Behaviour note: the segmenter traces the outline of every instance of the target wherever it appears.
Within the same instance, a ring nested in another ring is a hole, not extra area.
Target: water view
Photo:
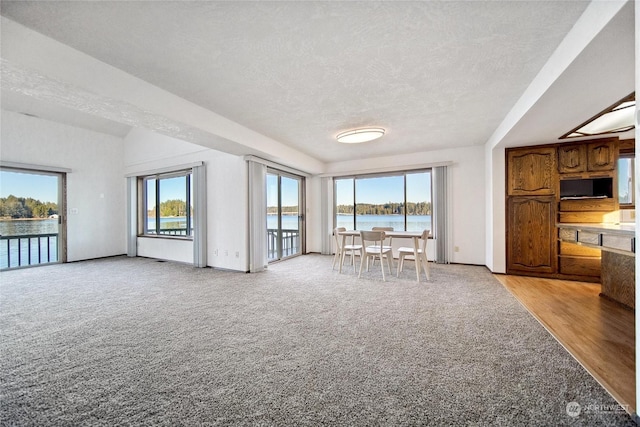
[[[361,230],[369,230],[373,227],[392,227],[397,231],[404,231],[404,215],[357,215],[356,220],[356,229]],[[409,215],[407,218],[407,231],[420,231],[426,229],[432,229],[431,215]],[[298,230],[298,215],[282,215],[282,228],[285,230]],[[353,224],[353,215],[337,215],[337,227],[344,227],[348,230],[354,229]],[[267,215],[267,229],[276,229],[278,219],[277,215]]]
[[[187,220],[186,216],[178,216],[174,217],[160,217],[160,234],[179,235],[187,235]],[[156,221],[155,217],[148,217],[147,224],[147,229],[150,233],[155,231],[154,226],[155,228]],[[191,228],[193,228],[193,217],[191,217]]]
[[[0,235],[3,236],[30,235],[56,233],[58,232],[58,219],[30,219],[26,220],[0,220]]]
[[[30,219],[26,220],[0,220],[0,269],[11,268],[25,265],[45,263],[58,261],[58,219]]]
[[[418,231],[426,229],[432,230],[431,215],[409,215],[406,217],[407,221],[407,228],[405,230],[404,225],[405,218],[404,215],[356,215],[356,230],[370,230],[374,227],[393,227],[395,231]],[[348,230],[354,229],[353,224],[353,215],[337,215],[337,227],[344,227]]]

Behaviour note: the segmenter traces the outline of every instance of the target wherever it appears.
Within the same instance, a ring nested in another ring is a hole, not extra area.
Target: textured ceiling
[[[589,2],[536,1],[478,2],[152,2],[35,2],[2,0],[2,15],[269,137],[326,162],[484,144],[585,9]],[[343,130],[374,124],[389,130],[381,140],[357,146],[337,144],[334,137]]]

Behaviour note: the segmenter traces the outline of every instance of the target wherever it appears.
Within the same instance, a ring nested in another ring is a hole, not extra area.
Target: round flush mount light
[[[385,134],[385,130],[381,128],[362,128],[364,129],[359,129],[347,131],[339,134],[336,137],[337,140],[342,143],[359,143],[371,141],[381,137]]]

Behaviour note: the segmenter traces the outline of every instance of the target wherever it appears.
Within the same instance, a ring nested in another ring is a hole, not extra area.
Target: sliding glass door
[[[65,230],[63,221],[65,177],[64,173],[45,172],[30,170],[3,168],[0,173],[2,183],[0,198],[0,269],[16,268],[65,261]]]
[[[303,206],[303,178],[272,169],[268,169],[266,182],[267,188],[267,227],[268,261],[274,261],[303,253],[303,234],[304,227]]]

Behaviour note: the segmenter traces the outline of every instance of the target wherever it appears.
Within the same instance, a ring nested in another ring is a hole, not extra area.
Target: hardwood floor
[[[635,413],[635,317],[634,312],[600,296],[600,284],[506,275],[494,275],[609,392],[630,413]]]

